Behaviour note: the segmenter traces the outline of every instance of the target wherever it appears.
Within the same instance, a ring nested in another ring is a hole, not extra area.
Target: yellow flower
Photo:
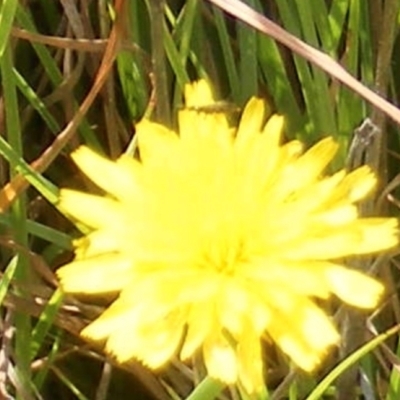
[[[339,335],[330,319],[314,302],[314,298],[327,299],[332,293],[348,304],[367,309],[376,306],[384,289],[377,280],[343,266],[342,257],[371,253],[391,248],[397,244],[397,220],[387,218],[359,218],[356,204],[374,188],[377,179],[366,166],[349,173],[341,171],[326,177],[323,172],[338,148],[332,138],[323,139],[305,153],[299,141],[280,144],[283,119],[275,114],[268,119],[264,102],[253,97],[246,106],[237,129],[231,128],[224,113],[203,112],[202,107],[214,102],[209,86],[203,80],[186,87],[186,108],[179,112],[179,134],[146,119],[137,125],[141,161],[122,155],[117,161],[109,161],[83,146],[71,156],[83,172],[108,195],[103,196],[62,189],[60,204],[70,215],[92,229],[92,233],[79,241],[76,259],[57,271],[63,288],[66,292],[91,293],[118,292],[118,297],[101,316],[85,328],[82,333],[87,338],[106,341],[106,349],[122,362],[133,357],[152,368],[160,367],[178,352],[183,361],[201,349],[209,375],[228,384],[238,383],[251,394],[263,388],[261,345],[262,337],[271,339],[300,367],[308,371],[313,369],[331,346],[338,343]]]

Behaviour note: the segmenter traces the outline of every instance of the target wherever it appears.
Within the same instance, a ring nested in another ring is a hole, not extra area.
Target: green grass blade
[[[29,102],[34,109],[36,110],[53,134],[57,134],[62,128],[54,117],[48,110],[40,98],[38,97],[36,93],[29,85],[22,75],[15,69],[13,70],[16,84],[18,88],[23,95]]]
[[[347,0],[345,1],[332,1],[330,7],[329,12],[328,21],[332,35],[333,42],[332,44],[334,49],[337,50],[339,45],[339,42],[345,29],[346,18],[348,11],[348,9],[350,2]]]
[[[306,104],[306,108],[312,125],[309,134],[316,139],[322,135],[326,134],[335,135],[337,131],[336,123],[334,113],[334,107],[329,89],[330,78],[318,68],[311,65],[298,56],[294,56],[295,63],[298,76],[301,83],[301,87]],[[279,0],[277,3],[282,20],[287,30],[302,38],[311,45],[318,46],[318,39],[315,25],[313,19],[312,2],[303,2],[299,0]]]
[[[53,56],[45,46],[39,43],[32,42],[32,46],[36,54],[40,61],[44,71],[55,88],[59,87],[63,81],[63,76],[57,65]],[[78,130],[86,143],[90,145],[94,148],[101,149],[102,147],[86,119],[84,118],[78,128]],[[19,5],[17,9],[16,16],[17,22],[25,29],[37,33],[37,30],[32,18],[29,13],[28,9]]]
[[[14,277],[17,266],[18,261],[17,257],[13,257],[7,266],[5,270],[2,275],[2,277],[0,281],[0,304],[2,304],[6,295],[7,294],[10,283]]]
[[[193,29],[196,17],[198,14],[198,0],[187,0],[183,9],[183,13],[182,18],[177,26],[177,30],[179,33],[177,37],[179,44],[179,51],[181,59],[182,66],[186,66],[186,64],[190,51],[190,46],[193,33]]]
[[[43,196],[45,198],[52,204],[56,205],[58,201],[58,195],[59,191],[58,188],[36,171],[29,166],[13,149],[9,143],[7,143],[5,139],[0,136],[0,153],[12,166],[15,173],[21,173]]]
[[[53,372],[55,372],[57,376],[65,385],[75,397],[78,400],[91,400],[85,396],[76,386],[73,382],[71,382],[68,378],[60,369],[53,367]]]
[[[399,398],[400,398],[400,369],[398,364],[394,363],[393,364],[393,365],[389,380],[387,395],[385,399],[386,400],[395,400]],[[398,358],[400,355],[400,337],[398,337],[397,342],[397,347],[396,354]]]
[[[61,340],[62,342],[62,336],[60,332],[55,338],[50,351],[47,355],[45,362],[45,364],[41,366],[40,370],[36,373],[34,377],[33,382],[36,388],[40,391],[43,385],[45,384],[47,376],[48,375],[52,365],[54,362],[60,350]]]
[[[63,297],[61,290],[57,289],[49,300],[32,331],[31,350],[31,359],[33,360],[37,355],[49,331],[52,326],[55,319],[58,311],[62,303]]]
[[[329,16],[327,4],[325,1],[316,1],[314,0],[311,4],[311,9],[313,22],[315,25],[317,35],[320,40],[322,47],[326,53],[335,58],[336,53],[336,49],[334,40],[329,22]],[[320,47],[317,41],[316,46]]]
[[[73,248],[72,241],[69,235],[45,225],[39,223],[35,221],[29,220],[27,222],[27,228],[30,234],[35,236],[55,245],[61,249],[66,250],[72,250]]]
[[[29,234],[35,236],[55,245],[61,249],[67,250],[71,250],[73,248],[72,243],[70,236],[62,232],[32,220],[28,219],[26,223]],[[8,214],[0,214],[0,226],[5,226],[9,228],[13,225],[10,217]]]
[[[225,387],[225,385],[207,376],[200,384],[196,386],[192,393],[185,400],[211,400],[216,398],[221,392]]]
[[[119,53],[116,60],[119,78],[120,79],[124,100],[128,109],[131,120],[138,120],[143,114],[148,102],[148,92],[146,83],[143,77],[143,72],[134,54],[125,51]]]
[[[45,46],[39,43],[32,42],[32,46],[36,53],[48,77],[52,83],[56,87],[62,83],[63,77],[53,57]],[[37,30],[33,21],[27,9],[20,5],[17,10],[16,14],[16,18],[19,24],[25,29],[32,32],[37,33]]]
[[[18,111],[19,107],[17,99],[17,89],[15,83],[13,71],[13,58],[10,44],[5,49],[3,56],[0,60],[0,64],[4,102],[4,106],[6,111],[6,130],[8,139],[17,156],[21,158],[23,153],[20,123]],[[30,385],[30,365],[29,350],[31,335],[31,320],[29,315],[21,312],[17,312],[14,317],[15,331],[15,358],[17,367],[20,373],[23,386],[29,389]],[[14,202],[11,207],[12,224],[13,238],[17,244],[25,249],[28,247],[28,235],[26,223],[27,215],[27,208],[25,195],[21,194]],[[26,252],[22,251],[17,251],[17,266],[14,274],[16,282],[20,284],[18,291],[20,296],[24,296],[24,291],[20,288],[30,281],[31,272],[29,266],[29,261]],[[10,178],[15,177],[17,164],[12,160],[10,163]],[[20,395],[16,397],[19,399]]]
[[[218,8],[212,4],[212,9],[215,20],[216,26],[221,47],[222,51],[223,58],[230,89],[232,94],[232,99],[235,103],[239,104],[241,99],[240,92],[239,74],[237,69],[233,51],[230,41],[230,39],[225,19],[224,19],[222,11]]]
[[[321,397],[329,387],[344,371],[370,352],[390,337],[400,331],[400,325],[396,325],[396,326],[379,335],[358,349],[349,356],[344,360],[337,366],[323,379],[306,399],[307,400],[317,400],[321,398]]]
[[[18,5],[18,0],[3,0],[0,10],[0,58],[2,58],[7,45],[10,33]]]
[[[184,67],[181,62],[181,57],[178,49],[175,43],[167,26],[164,23],[164,47],[169,61],[176,77],[179,86],[182,90],[185,84],[191,82],[185,68]]]
[[[239,50],[239,76],[241,88],[240,93],[240,105],[244,105],[248,101],[250,97],[258,94],[258,72],[257,49],[257,33],[254,29],[249,27],[241,21],[236,21],[238,40]],[[245,2],[253,8],[254,8],[256,3],[254,0],[248,0]]]

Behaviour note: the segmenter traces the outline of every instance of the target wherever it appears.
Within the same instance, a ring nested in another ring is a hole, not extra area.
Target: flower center
[[[235,274],[238,264],[242,262],[245,258],[243,241],[235,240],[236,241],[230,240],[225,243],[220,242],[216,254],[210,256],[212,263],[213,267],[218,273],[231,276]]]

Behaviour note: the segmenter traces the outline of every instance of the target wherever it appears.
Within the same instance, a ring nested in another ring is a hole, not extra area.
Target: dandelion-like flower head
[[[376,179],[367,166],[348,173],[343,170],[328,176],[323,173],[338,148],[332,138],[325,138],[306,152],[299,140],[281,144],[283,117],[269,114],[264,101],[253,97],[246,105],[237,128],[231,128],[224,113],[203,112],[202,108],[214,102],[210,88],[204,80],[185,87],[186,108],[179,111],[179,134],[159,124],[144,120],[137,125],[140,160],[123,155],[115,162],[102,157],[85,147],[80,148],[71,156],[83,172],[107,194],[100,196],[65,189],[61,191],[60,206],[71,216],[92,229],[91,233],[79,241],[75,260],[57,271],[65,292],[92,293],[116,292],[119,296],[100,316],[83,330],[82,335],[93,340],[106,340],[106,349],[122,362],[134,357],[152,368],[160,367],[178,352],[183,361],[201,349],[209,375],[228,384],[239,383],[251,394],[263,388],[262,337],[270,338],[300,367],[308,371],[317,365],[329,347],[338,343],[339,335],[331,320],[314,302],[314,298],[327,299],[332,293],[348,304],[362,308],[374,308],[382,295],[383,287],[378,281],[343,265],[342,258],[385,250],[397,244],[397,221],[389,218],[359,218],[356,204],[375,187]]]

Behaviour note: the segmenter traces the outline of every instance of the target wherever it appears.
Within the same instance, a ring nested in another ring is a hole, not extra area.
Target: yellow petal
[[[371,254],[375,252],[389,249],[398,243],[398,223],[396,219],[386,218],[366,218],[352,221],[347,224],[337,226],[333,225],[313,232],[304,232],[303,238],[299,235],[298,239],[286,243],[287,249],[284,257],[291,260],[310,259],[320,260],[335,259],[353,255]]]
[[[211,377],[221,381],[227,384],[231,384],[235,383],[238,377],[238,365],[235,352],[228,342],[220,332],[210,332],[210,336],[206,340],[203,346],[203,354],[205,363],[208,373]]]
[[[186,360],[193,355],[193,354],[204,342],[209,333],[215,328],[214,303],[211,301],[205,301],[201,302],[197,302],[189,309],[187,320],[187,333],[180,353],[180,357],[182,360]]]
[[[338,343],[340,337],[332,323],[322,311],[307,299],[282,293],[280,294],[271,294],[277,311],[274,316],[274,320],[268,328],[268,332],[273,339],[284,352],[301,368],[307,371],[313,370],[320,362],[325,355],[329,347]]]
[[[333,227],[344,225],[348,224],[356,220],[358,216],[358,210],[356,206],[348,205],[342,205],[322,212],[316,215],[313,219],[315,223],[327,225]]]
[[[282,130],[283,122],[283,117],[272,116],[267,123],[262,134],[257,130],[247,134],[243,133],[241,137],[237,137],[234,143],[234,149],[237,167],[237,171],[242,175],[241,188],[243,192],[243,196],[248,196],[247,201],[254,204],[254,197],[263,191],[266,183],[276,171],[276,168],[279,157],[279,142]]]
[[[190,266],[183,264],[187,268],[184,269],[179,266],[174,270],[175,263],[162,269],[149,270],[148,272],[133,270],[132,274],[134,282],[134,286],[127,286],[126,290],[123,290],[120,295],[121,300],[129,304],[135,304],[143,301],[143,299],[148,299],[147,302],[156,303],[164,305],[158,309],[168,307],[169,309],[182,306],[193,303],[195,304],[213,300],[215,293],[218,289],[218,283],[207,278],[213,276],[210,274],[199,274],[191,270]],[[185,284],[189,281],[195,281],[199,284],[194,287]],[[151,267],[151,263],[147,266]]]
[[[264,127],[262,134],[263,137],[267,137],[269,142],[270,142],[271,146],[278,146],[281,142],[284,125],[284,117],[280,115],[275,114],[270,117]]]
[[[176,156],[176,152],[178,151],[179,137],[172,131],[159,124],[158,124],[145,119],[136,124],[136,133],[138,136],[138,143],[140,151],[140,156],[141,160],[146,166],[151,165],[162,166],[166,167],[171,165],[171,161],[173,161]]]
[[[306,212],[313,210],[325,212],[324,211],[330,208],[339,207],[348,204],[342,201],[337,204],[331,202],[332,193],[335,192],[337,187],[343,179],[345,172],[343,170],[331,176],[320,179],[310,184],[298,189],[292,196],[285,201],[288,205],[292,204],[293,207],[297,207],[297,212],[302,209]]]
[[[343,180],[339,188],[340,192],[345,193],[346,197],[348,197],[351,202],[355,202],[360,200],[366,197],[373,189],[376,185],[377,180],[376,177],[368,166],[363,166],[350,172]]]
[[[179,112],[178,117],[180,132],[180,137],[188,153],[193,157],[198,157],[204,161],[213,159],[212,153],[219,150],[220,147],[225,148],[231,145],[233,139],[232,135],[232,131],[229,127],[227,119],[224,114],[214,113],[201,113],[191,110],[185,109]],[[207,148],[211,154],[206,155],[206,152]],[[202,155],[207,156],[204,159]],[[198,151],[201,152],[199,156]]]
[[[303,150],[303,146],[301,142],[294,140],[280,147],[279,152],[279,157],[276,163],[273,177],[266,188],[264,188],[266,196],[268,196],[268,201],[272,202],[273,205],[275,201],[280,203],[290,195],[295,190],[300,188],[303,186],[303,182],[300,177],[296,177],[297,181],[294,181],[294,177],[295,171],[293,167],[294,163],[298,160],[301,155]]]
[[[353,254],[370,254],[375,252],[389,249],[397,245],[399,240],[398,225],[398,220],[394,218],[360,218],[352,224],[352,229],[360,234],[360,239],[358,245],[354,246],[354,250]]]
[[[253,322],[253,327],[261,334],[271,319],[271,312],[265,304],[262,297],[257,295],[255,284],[251,281],[247,281],[249,277],[257,283],[258,277],[243,274],[240,278],[234,279],[227,279],[219,285],[219,291],[224,294],[218,298],[218,304],[215,308],[218,316],[219,321],[223,328],[230,332],[234,336],[240,335],[245,324],[249,320]],[[259,285],[265,287],[265,281]],[[252,283],[246,285],[246,282]],[[268,285],[272,281],[268,281]],[[247,266],[244,266],[245,271]]]
[[[118,361],[123,362],[128,360],[133,357],[140,360],[146,365],[154,369],[160,367],[168,361],[174,354],[180,342],[183,331],[182,316],[177,313],[165,317],[149,326],[134,324],[128,320],[124,328],[119,330],[114,330],[107,341],[106,350],[115,355]]]
[[[327,137],[319,142],[296,160],[287,169],[286,175],[281,178],[283,179],[290,180],[292,184],[290,190],[292,191],[308,185],[319,177],[326,167],[332,160],[337,151],[338,147],[337,143],[333,141],[333,138]]]
[[[357,271],[348,269],[343,267],[335,267],[325,270],[326,274],[331,286],[331,291],[339,297],[345,302],[351,305],[362,308],[372,308],[376,306],[381,298],[384,291],[384,287],[380,282]]]
[[[117,197],[122,199],[127,197],[132,198],[139,194],[137,185],[136,187],[135,177],[139,172],[140,166],[137,161],[125,155],[121,156],[120,160],[116,162],[107,159],[94,152],[85,146],[81,146],[70,156],[83,172],[97,185],[107,192],[112,194]]]
[[[125,331],[127,324],[135,326],[139,323],[140,316],[143,311],[143,307],[136,306],[122,302],[118,298],[95,320],[81,331],[81,335],[85,337],[96,341],[105,339],[114,333],[114,331]]]
[[[254,143],[252,154],[245,154],[247,157],[248,168],[253,170],[258,170],[258,174],[260,175],[258,182],[251,181],[253,182],[251,183],[260,185],[260,189],[264,189],[265,182],[267,182],[276,169],[279,158],[280,150],[279,146],[283,131],[284,121],[283,116],[273,115],[268,120],[261,134]]]
[[[265,105],[264,101],[253,97],[247,103],[242,115],[238,130],[236,136],[235,143],[235,147],[242,148],[249,144],[249,141],[253,141],[254,137],[259,136],[263,126],[265,115]]]
[[[302,154],[304,150],[304,144],[297,140],[293,140],[289,142],[288,142],[281,146],[281,153],[282,157],[280,161],[282,165],[281,167],[286,167],[286,165],[284,164],[290,165],[299,158]],[[283,182],[279,182],[280,185]]]
[[[191,108],[196,108],[204,106],[209,106],[215,102],[211,89],[210,85],[204,80],[200,80],[191,84],[185,85],[185,92],[184,94],[186,107]]]
[[[289,291],[290,293],[308,296],[315,296],[321,298],[327,298],[330,293],[330,288],[328,283],[325,278],[325,269],[330,268],[331,264],[322,262],[310,261],[301,261],[295,262],[270,259],[266,258],[265,260],[261,259],[250,263],[243,266],[243,277],[257,283],[253,283],[255,293],[259,293],[264,298],[263,292],[265,292],[265,287],[281,287],[283,291]],[[268,292],[264,294],[268,298]]]
[[[91,233],[85,237],[73,243],[78,247],[75,251],[77,259],[92,258],[96,256],[103,255],[107,253],[116,253],[120,251],[122,247],[123,242],[120,237],[121,230],[115,230],[110,229],[106,230],[99,230]]]
[[[92,195],[68,189],[61,189],[60,194],[59,207],[65,212],[77,220],[82,222],[88,226],[94,228],[111,227],[109,226],[121,225],[122,221],[127,221],[124,211],[120,204],[112,199],[101,196]]]
[[[62,267],[57,270],[57,275],[60,280],[63,290],[72,293],[89,293],[87,294],[112,292],[120,290],[129,282],[132,265],[132,261],[123,256],[118,254],[109,253],[90,258],[86,258],[74,261]]]
[[[118,361],[122,363],[127,361],[131,359],[138,359],[137,354],[138,346],[143,345],[143,341],[139,344],[135,341],[132,333],[136,326],[130,320],[125,320],[125,323],[123,327],[121,326],[119,330],[113,330],[107,334],[108,338],[106,344],[106,349],[111,355],[115,356]],[[82,335],[90,339],[92,335],[88,333],[91,326],[90,324],[82,333]],[[144,343],[148,346],[152,344],[149,343]]]
[[[251,394],[255,393],[259,393],[263,391],[265,386],[263,375],[263,364],[259,334],[253,331],[250,324],[243,332],[243,333],[238,342],[237,351],[238,367],[239,371],[238,373],[240,382],[243,386],[247,393]]]

